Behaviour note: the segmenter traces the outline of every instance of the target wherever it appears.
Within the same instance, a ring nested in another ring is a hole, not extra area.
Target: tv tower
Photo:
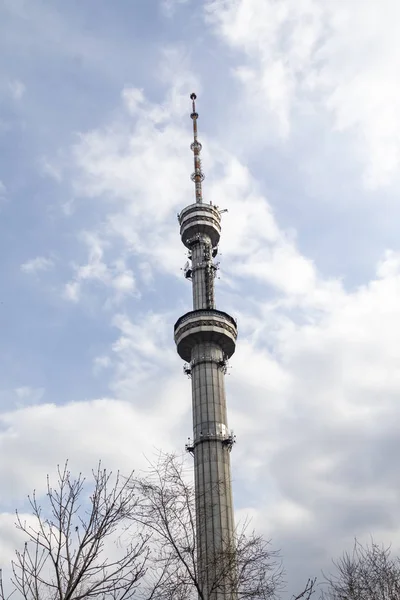
[[[218,266],[213,260],[217,254],[221,228],[221,210],[211,203],[203,203],[202,184],[204,177],[201,166],[200,154],[202,147],[198,139],[197,125],[198,115],[195,104],[196,95],[192,94],[193,141],[191,148],[194,154],[194,171],[191,177],[195,185],[195,203],[186,206],[178,216],[181,239],[188,252],[189,260],[185,267],[185,277],[192,281],[193,309],[179,318],[174,327],[174,336],[179,356],[185,361],[184,371],[192,378],[193,439],[185,446],[194,456],[196,509],[197,564],[199,580],[205,600],[224,600],[233,598],[232,573],[225,572],[221,563],[225,554],[232,546],[234,531],[234,522],[230,465],[230,454],[234,441],[234,436],[228,428],[224,377],[227,369],[227,360],[234,354],[237,335],[237,327],[235,319],[225,312],[216,309],[214,293],[214,281]]]

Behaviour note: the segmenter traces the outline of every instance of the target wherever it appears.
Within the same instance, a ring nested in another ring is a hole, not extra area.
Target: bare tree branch
[[[293,596],[293,600],[301,600],[299,599],[309,600],[314,593],[315,593],[316,579],[316,578],[310,579],[312,578],[308,579],[307,583],[303,591],[297,595]]]
[[[114,477],[99,465],[97,471],[93,471],[92,494],[88,498],[85,479],[80,475],[73,479],[66,463],[63,469],[58,468],[58,481],[56,487],[52,487],[49,478],[47,485],[47,500],[43,508],[39,505],[35,491],[29,500],[34,519],[33,526],[24,521],[17,511],[16,526],[27,538],[22,552],[17,551],[12,564],[12,582],[14,589],[26,600],[74,600],[111,598],[115,600],[128,600],[133,596],[145,574],[149,551],[148,543],[150,535],[140,532],[133,541],[122,546],[116,543],[129,525],[137,503],[131,483],[132,475],[123,480],[118,473]],[[2,582],[0,588],[0,600],[5,600]],[[106,553],[106,541],[109,546]]]
[[[372,540],[371,545],[363,546],[356,539],[351,553],[346,552],[339,560],[333,562],[335,569],[334,575],[325,576],[325,588],[322,593],[322,597],[326,600],[400,600],[400,561],[398,557],[391,557],[391,547],[380,546]]]

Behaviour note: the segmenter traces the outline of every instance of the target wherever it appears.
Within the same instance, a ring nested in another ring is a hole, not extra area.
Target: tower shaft
[[[229,450],[230,452],[225,392],[223,365],[224,355],[218,343],[204,342],[195,346],[192,351],[192,382],[195,478],[198,560],[198,571],[202,587],[206,591],[206,598],[232,598],[230,574],[227,562],[233,540],[234,526]]]
[[[214,282],[217,265],[213,262],[220,238],[220,211],[213,204],[203,204],[201,183],[204,178],[199,157],[201,146],[197,139],[197,115],[194,101],[196,97],[192,93],[193,107],[192,113],[194,141],[191,147],[194,153],[195,172],[191,175],[195,185],[195,203],[184,208],[179,216],[181,238],[189,253],[191,268],[187,267],[185,275],[192,280],[193,296],[193,310],[181,317],[175,325],[175,340],[179,356],[190,364],[185,371],[190,372],[192,382],[193,440],[189,447],[194,457],[195,481],[197,561],[198,576],[205,600],[230,600],[235,596],[232,582],[234,578],[232,555],[234,536],[234,521],[230,465],[230,453],[234,439],[228,428],[225,387],[226,363],[235,350],[237,331],[236,322],[231,316],[215,308]]]

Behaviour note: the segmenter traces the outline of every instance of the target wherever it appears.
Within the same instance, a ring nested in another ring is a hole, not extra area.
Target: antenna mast
[[[194,171],[191,176],[192,181],[195,183],[195,191],[196,203],[203,203],[202,194],[202,182],[205,178],[204,174],[201,169],[201,163],[200,154],[202,147],[201,143],[197,140],[197,124],[198,114],[196,111],[195,101],[196,99],[196,94],[192,93],[190,97],[192,101],[192,110],[191,117],[193,121],[193,130],[194,140],[191,145],[191,149],[194,154]]]

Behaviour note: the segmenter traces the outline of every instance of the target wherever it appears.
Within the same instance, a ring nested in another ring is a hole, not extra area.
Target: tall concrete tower
[[[221,569],[224,552],[230,548],[233,540],[234,522],[230,467],[230,453],[235,439],[228,428],[224,377],[226,372],[227,360],[234,354],[237,335],[236,321],[227,313],[216,309],[214,293],[214,280],[218,266],[213,260],[217,254],[221,228],[221,211],[211,203],[203,203],[202,184],[204,177],[201,167],[200,153],[202,147],[197,138],[197,114],[195,105],[196,95],[191,94],[194,142],[190,145],[194,155],[194,171],[192,176],[195,186],[195,202],[184,208],[178,216],[181,239],[188,252],[189,260],[185,267],[185,277],[192,281],[193,297],[193,310],[183,315],[175,324],[174,333],[178,354],[186,363],[184,370],[192,379],[193,440],[186,447],[194,455],[196,505],[196,523],[198,558],[198,574],[206,600],[225,600],[234,596],[231,583],[232,577]]]

